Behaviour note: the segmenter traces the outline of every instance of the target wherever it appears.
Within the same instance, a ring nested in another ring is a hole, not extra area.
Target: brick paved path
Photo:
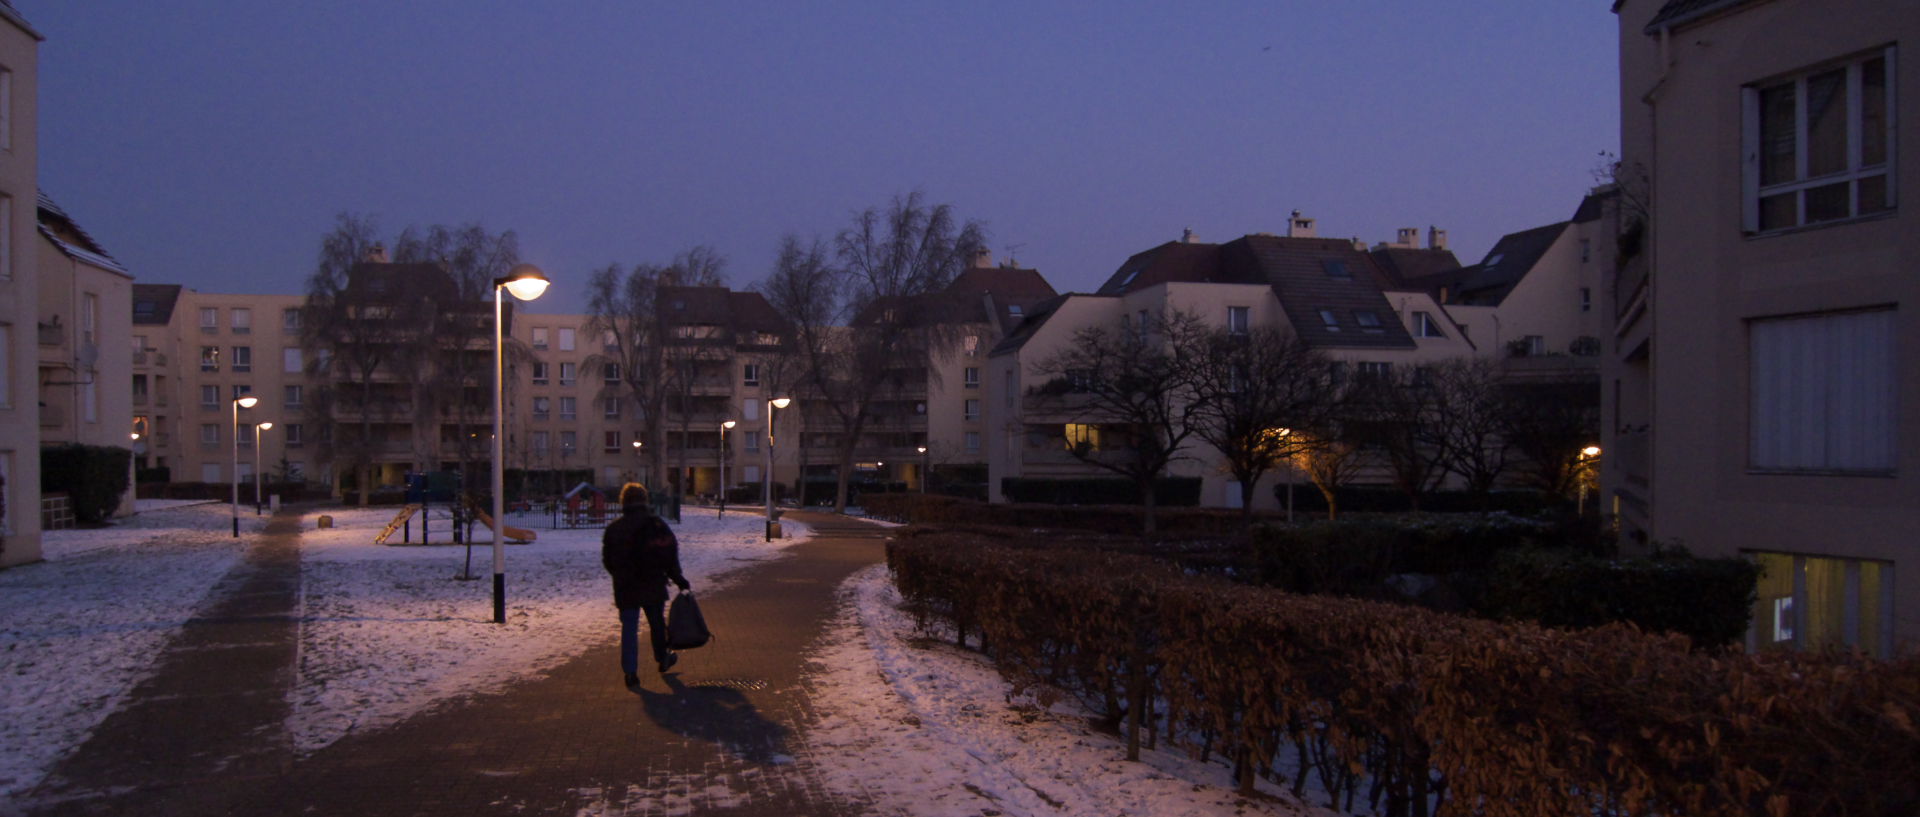
[[[188,632],[217,628],[228,632],[217,650],[182,644],[170,649],[160,671],[37,791],[32,805],[40,814],[243,815],[652,815],[657,814],[850,815],[868,812],[860,793],[823,792],[808,773],[810,758],[795,733],[811,718],[803,655],[833,612],[835,587],[851,573],[882,558],[883,529],[829,515],[794,513],[817,531],[787,558],[749,568],[732,589],[699,596],[718,641],[683,655],[682,665],[666,678],[642,668],[643,688],[628,691],[620,683],[611,608],[608,640],[541,678],[437,708],[386,730],[350,736],[307,758],[292,758],[282,724],[292,661],[293,634],[289,612],[299,575],[290,535],[277,540],[274,526],[220,599]],[[237,693],[201,686],[230,675]]]

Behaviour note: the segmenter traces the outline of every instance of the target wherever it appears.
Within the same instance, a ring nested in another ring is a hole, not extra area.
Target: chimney
[[[1311,238],[1315,237],[1314,219],[1302,216],[1301,211],[1293,209],[1289,223],[1287,236],[1298,238]]]
[[[1358,252],[1366,252],[1368,249],[1366,242],[1358,236],[1354,236],[1350,240],[1353,249]]]
[[[1187,228],[1183,230],[1183,234],[1181,238],[1181,243],[1195,243],[1197,239],[1195,232],[1192,228]]]
[[[993,258],[990,250],[984,247],[975,248],[971,262],[971,267],[977,269],[985,269],[993,267]]]
[[[376,242],[368,251],[364,260],[370,263],[378,263],[383,264],[390,263],[390,258],[387,250],[382,243]]]
[[[1428,248],[1434,250],[1445,250],[1447,247],[1447,232],[1434,226],[1430,226],[1429,231]]]
[[[1397,237],[1393,246],[1402,248],[1417,249],[1419,246],[1418,241],[1419,237],[1417,228],[1399,228],[1397,231]]]

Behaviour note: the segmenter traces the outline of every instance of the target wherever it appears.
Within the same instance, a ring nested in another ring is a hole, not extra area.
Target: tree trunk
[[[1249,478],[1245,475],[1240,475],[1240,489],[1242,501],[1242,514],[1243,524],[1251,526],[1253,515],[1252,501],[1255,491],[1255,485],[1260,475],[1254,474]]]
[[[1318,487],[1327,503],[1327,519],[1331,521],[1337,519],[1338,507],[1338,503],[1335,491],[1327,486],[1316,483],[1316,487]]]
[[[1148,477],[1142,481],[1143,536],[1150,537],[1156,533],[1155,495],[1154,484],[1152,477]]]

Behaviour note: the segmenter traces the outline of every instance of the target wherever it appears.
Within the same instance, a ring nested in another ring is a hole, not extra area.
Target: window
[[[220,440],[220,428],[219,424],[208,423],[200,425],[200,440],[203,445],[217,445]]]
[[[12,125],[11,105],[12,107],[11,90],[13,73],[9,70],[0,68],[0,149],[10,150],[13,146],[11,137]]]
[[[548,420],[550,415],[551,400],[547,397],[535,397],[533,400],[533,409],[534,419],[539,420]]]
[[[603,365],[603,382],[607,385],[618,385],[621,381],[619,367],[617,363],[607,363]]]
[[[577,398],[572,396],[563,396],[559,398],[561,420],[572,420],[577,419]]]
[[[968,356],[972,356],[976,354],[978,349],[979,339],[977,335],[968,335],[963,338],[963,349]]]
[[[742,401],[742,413],[743,419],[751,421],[759,419],[759,412],[761,401],[755,398],[749,398]]]
[[[1391,376],[1392,364],[1387,362],[1371,361],[1361,361],[1356,364],[1356,376],[1362,379],[1375,380],[1383,380]]]
[[[968,399],[964,401],[964,418],[967,420],[978,420],[980,416],[980,405],[981,401],[978,399]]]
[[[1097,426],[1078,423],[1066,423],[1064,427],[1064,434],[1065,444],[1068,449],[1090,451],[1098,451],[1100,447],[1100,432]]]
[[[303,359],[302,350],[298,347],[283,347],[283,373],[300,373],[303,368]]]
[[[745,441],[744,450],[748,452],[754,452],[756,453],[760,451],[760,441],[763,434],[761,431],[755,431],[745,434]]]
[[[1591,240],[1583,238],[1579,240],[1580,261],[1587,264],[1590,260],[1591,250]]]
[[[216,463],[203,463],[201,467],[201,481],[209,483],[220,483],[224,481],[221,475],[221,466]]]
[[[548,364],[544,362],[534,362],[532,370],[532,381],[533,385],[548,385],[549,379],[549,371]]]
[[[1895,133],[1891,112],[1894,100],[1893,76],[1889,69],[1895,49],[1888,47],[1794,76],[1744,88],[1745,225],[1749,232],[1766,232],[1874,214],[1892,209],[1895,201],[1891,170]]]
[[[576,344],[575,331],[573,328],[563,327],[558,329],[558,342],[560,351],[571,351],[575,350]]]
[[[980,371],[978,367],[965,367],[963,371],[964,388],[978,388],[980,385]]]
[[[1357,323],[1365,333],[1381,333],[1383,329],[1379,314],[1372,310],[1354,310],[1353,314]]]
[[[603,352],[610,354],[617,352],[619,348],[618,339],[615,333],[609,329],[603,332],[602,340]]]
[[[742,483],[752,484],[759,483],[761,479],[760,467],[756,465],[747,465],[743,467]]]
[[[98,380],[90,380],[82,385],[83,422],[98,423]]]
[[[231,395],[232,399],[236,399],[252,393],[251,385],[237,384],[231,387]]]
[[[1335,332],[1341,331],[1338,318],[1334,311],[1329,309],[1319,309],[1318,313],[1323,323],[1323,325],[1328,331]]]
[[[752,386],[756,386],[760,385],[760,364],[748,363],[743,366],[743,385]]]
[[[1445,336],[1429,312],[1417,311],[1414,315],[1414,333],[1417,337],[1432,338],[1441,338]]]
[[[251,371],[251,347],[247,346],[233,346],[232,371],[238,373]]]
[[[99,298],[97,294],[91,293],[83,293],[81,308],[81,339],[84,344],[98,346],[98,326]]]
[[[980,451],[981,437],[979,432],[969,431],[964,433],[964,440],[965,450],[970,453],[976,453]]]
[[[536,455],[544,457],[548,452],[550,448],[550,436],[548,431],[534,431],[529,435],[530,439],[531,449]]]
[[[1527,356],[1542,356],[1546,354],[1546,349],[1544,337],[1539,335],[1526,335],[1521,339],[1521,343],[1525,351]]]
[[[1592,301],[1591,296],[1591,289],[1587,287],[1582,287],[1579,289],[1580,301],[1580,311],[1586,312],[1591,310]]]
[[[1229,379],[1227,385],[1227,393],[1232,394],[1243,394],[1246,390],[1249,381],[1247,367],[1243,364],[1235,363],[1228,370]]]
[[[216,408],[220,407],[219,389],[217,385],[203,385],[199,388],[201,393],[200,400],[202,408]]]
[[[287,408],[296,408],[302,406],[303,392],[303,386],[299,385],[286,385],[283,391],[283,406]]]
[[[564,362],[559,365],[559,385],[563,387],[570,387],[575,385],[577,380],[577,364],[568,362]]]
[[[604,405],[604,418],[609,419],[618,419],[621,415],[621,399],[618,397],[610,397],[603,401]]]
[[[10,280],[12,276],[12,229],[0,229],[0,280]],[[12,196],[0,195],[0,225],[10,225],[12,221]]]
[[[286,447],[298,447],[302,446],[304,441],[302,424],[295,423],[293,424],[287,424],[284,428],[284,442]]]
[[[134,374],[132,382],[132,399],[135,406],[145,406],[148,401],[148,376],[144,374]]]
[[[231,329],[234,334],[251,334],[251,308],[232,308],[230,312],[230,319]]]
[[[1008,409],[1014,408],[1016,397],[1016,384],[1014,371],[1006,369],[1003,373],[1003,406]]]
[[[239,447],[244,448],[250,448],[254,447],[256,434],[261,432],[255,427],[242,427],[237,436],[236,442]]]
[[[300,310],[297,308],[287,308],[282,310],[283,324],[283,333],[288,334],[298,334],[301,329]]]
[[[613,430],[603,432],[603,451],[607,453],[617,453],[620,449],[621,441],[621,432]]]
[[[1772,552],[1748,553],[1763,569],[1751,618],[1750,646],[1756,650],[1787,649],[1819,650],[1827,648],[1856,647],[1883,659],[1892,651],[1892,563],[1873,560],[1812,556]]]
[[[1146,342],[1150,335],[1151,327],[1148,311],[1143,309],[1137,312],[1137,326],[1138,338],[1142,343]]]
[[[573,431],[563,431],[559,433],[559,442],[562,455],[570,454],[577,449],[577,432]]]
[[[1228,310],[1227,323],[1228,332],[1233,335],[1248,335],[1250,328],[1250,308],[1242,306],[1229,306]]]
[[[1007,308],[1008,314],[1012,317],[1018,318],[1023,317],[1023,307],[1018,304],[1010,304]]]
[[[1890,473],[1895,466],[1896,388],[1893,309],[1751,321],[1749,325],[1750,381],[1750,465],[1756,470],[1875,473]]]
[[[0,407],[11,407],[11,380],[12,376],[11,343],[11,332],[12,326],[7,324],[0,324]],[[0,226],[0,234],[7,231]]]
[[[532,327],[532,345],[535,350],[546,350],[548,347],[548,327]]]
[[[202,346],[200,350],[200,371],[205,372],[217,372],[219,368],[218,356],[219,348],[215,346]]]
[[[1340,279],[1351,279],[1351,274],[1343,260],[1337,259],[1322,259],[1323,270],[1328,277]]]
[[[218,308],[199,308],[199,328],[202,333],[212,334],[218,332]]]

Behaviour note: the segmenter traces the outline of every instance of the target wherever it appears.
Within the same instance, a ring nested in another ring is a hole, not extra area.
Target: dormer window
[[[1354,310],[1354,316],[1357,324],[1361,327],[1363,332],[1372,333],[1379,333],[1383,331],[1381,320],[1379,314],[1372,310]]]
[[[1327,277],[1341,279],[1351,279],[1351,273],[1342,259],[1322,259],[1322,266]]]
[[[1012,304],[1007,307],[1007,309],[1009,316],[1018,318],[1023,316],[1023,307],[1017,304]]]
[[[1501,253],[1496,253],[1491,255],[1484,261],[1482,267],[1490,269],[1497,265],[1505,256]]]
[[[1330,309],[1319,309],[1318,313],[1322,321],[1324,326],[1328,331],[1335,332],[1340,331],[1340,325],[1336,313]]]

